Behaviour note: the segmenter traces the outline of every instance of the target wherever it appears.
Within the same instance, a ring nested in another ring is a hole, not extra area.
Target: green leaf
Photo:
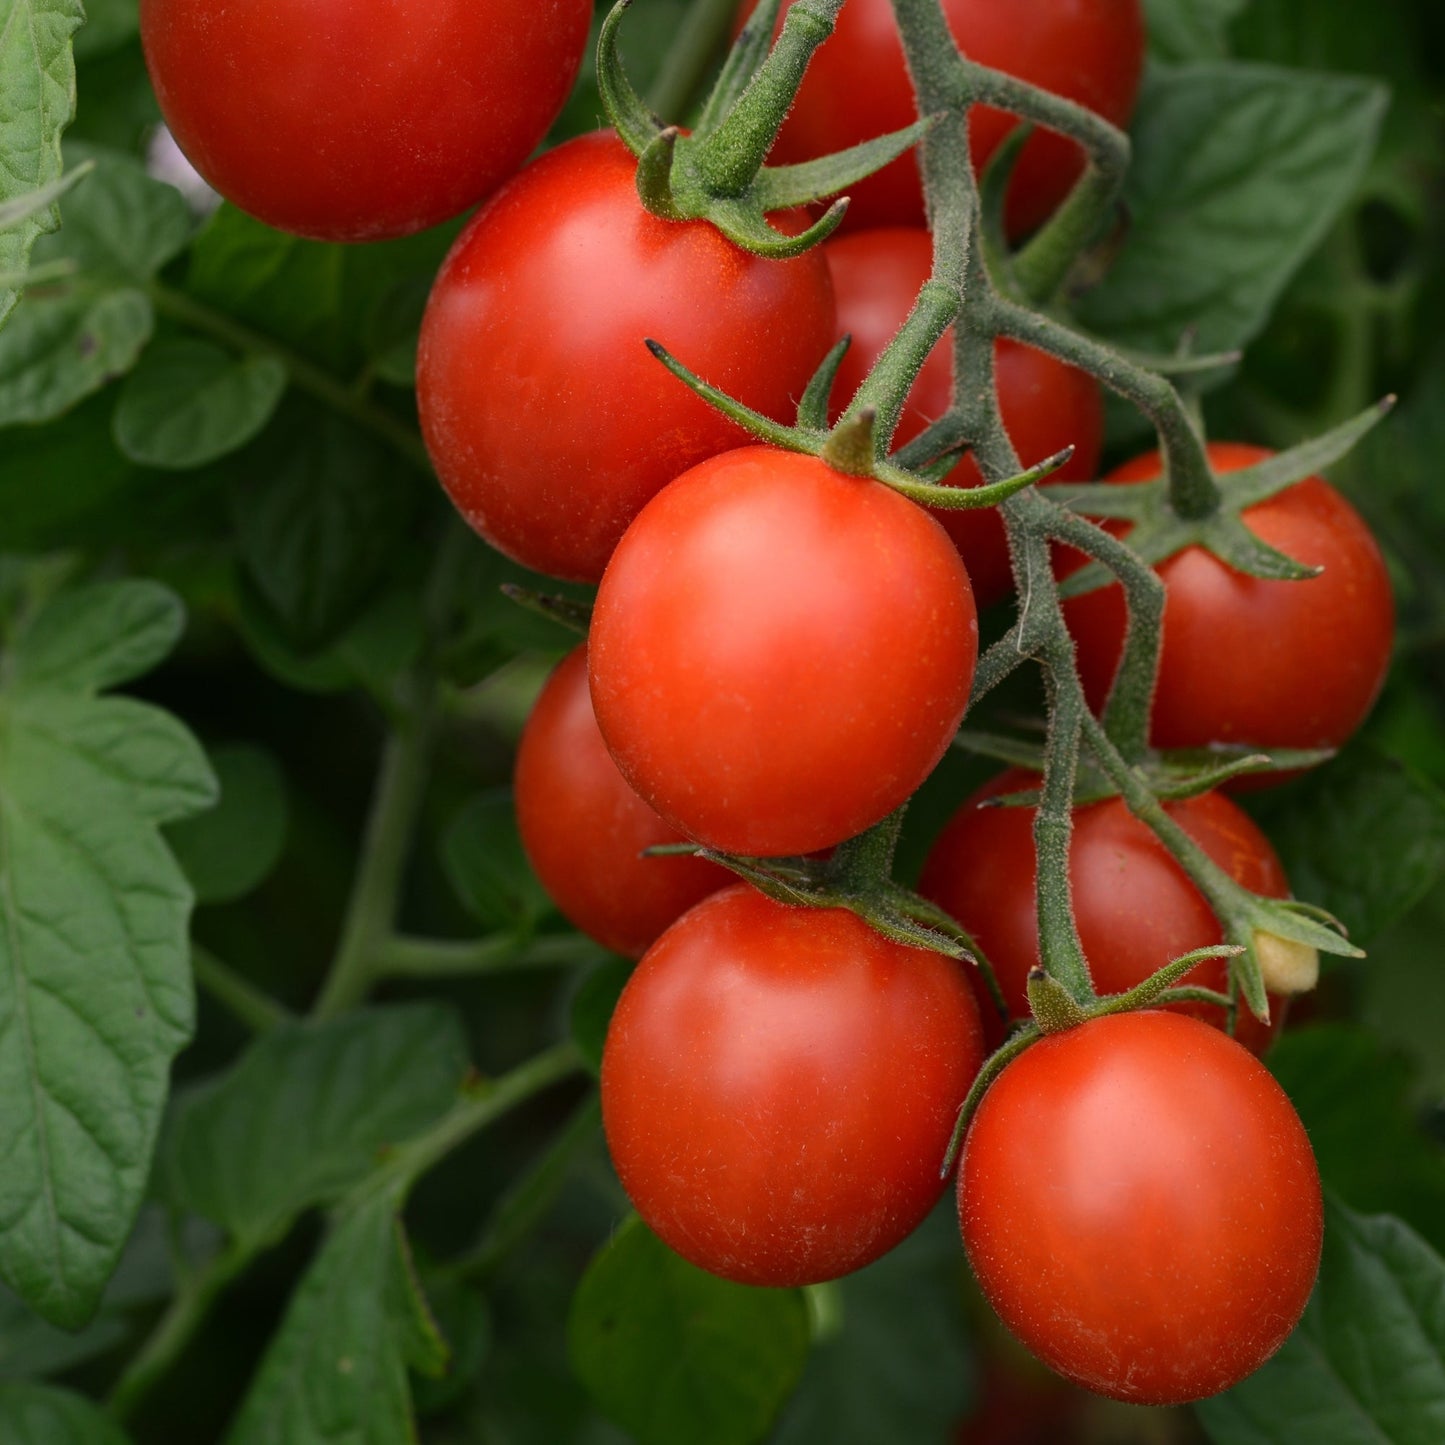
[[[952,1445],[968,1403],[969,1338],[964,1317],[957,1216],[950,1197],[912,1237],[876,1263],[828,1288],[839,1292],[842,1328],[814,1344],[801,1382],[785,1410],[770,1445],[932,1445]]]
[[[122,388],[114,417],[114,438],[122,453],[139,464],[171,469],[193,469],[241,448],[264,428],[278,405],[288,382],[286,368],[274,358],[261,356],[236,357],[205,342],[183,339],[163,342],[150,349]]]
[[[212,803],[215,784],[200,748],[179,722],[149,704],[96,694],[145,670],[164,654],[179,630],[179,604],[153,583],[123,582],[60,593],[37,612],[22,610],[0,634],[0,1092],[8,1103],[0,1118],[0,1276],[48,1320],[74,1329],[92,1316],[139,1207],[167,1089],[170,1061],[192,1032],[193,1004],[187,933],[191,892],[157,829]]]
[[[1337,1024],[1287,1031],[1269,1055],[1268,1064],[1290,1096],[1307,1129],[1325,1184],[1353,1209],[1394,1214],[1415,1229],[1437,1250],[1445,1250],[1445,1148],[1422,1131],[1409,1101],[1415,1082],[1415,1069],[1403,1054],[1387,1049],[1376,1036],[1358,1026]]]
[[[576,1293],[569,1323],[570,1350],[575,1369],[604,1412],[646,1445],[746,1445],[761,1438],[802,1372],[808,1349],[807,1312],[799,1292],[751,1288],[716,1278],[679,1258],[634,1217],[593,1260]]]
[[[46,1386],[20,1383],[0,1384],[0,1438],[8,1445],[128,1445],[129,1437],[93,1405],[78,1395]]]
[[[1126,197],[1133,219],[1127,242],[1103,283],[1080,300],[1079,315],[1088,326],[1120,343],[1149,351],[1171,351],[1188,328],[1196,328],[1196,347],[1203,352],[1241,347],[1260,331],[1286,282],[1320,242],[1353,194],[1373,150],[1387,98],[1381,86],[1353,78],[1284,71],[1265,66],[1218,63],[1155,71],[1145,89],[1134,123],[1135,150]]]
[[[1214,1445],[1379,1445],[1437,1445],[1445,1436],[1445,1262],[1404,1225],[1390,1217],[1364,1218],[1328,1200],[1321,1278],[1298,1329],[1273,1360],[1234,1389],[1196,1407]]]
[[[242,559],[250,577],[293,641],[311,649],[335,637],[357,618],[382,577],[409,522],[416,495],[416,479],[399,470],[390,452],[337,416],[297,403],[288,407],[258,443],[236,460],[240,482],[231,489],[231,505]]]
[[[570,1021],[572,1035],[593,1073],[599,1075],[607,1031],[618,1000],[635,967],[632,961],[622,958],[610,958],[591,970],[582,981],[572,1003]]]
[[[278,1238],[302,1210],[336,1200],[371,1171],[383,1147],[418,1132],[452,1106],[468,1062],[460,1024],[454,1012],[438,1004],[414,1004],[364,1011],[325,1024],[299,1023],[278,1027],[253,1044],[231,1071],[182,1100],[167,1130],[158,1167],[159,1188],[167,1201],[213,1220],[246,1246]]]
[[[442,849],[443,864],[456,895],[480,924],[492,931],[529,929],[552,911],[551,901],[534,874],[524,852],[517,827],[511,789],[502,787],[477,795],[465,805],[443,838]]]
[[[78,1333],[62,1330],[44,1321],[8,1290],[0,1290],[0,1378],[11,1379],[42,1376],[61,1372],[114,1348],[129,1332],[125,1321],[107,1311]]]
[[[297,1290],[226,1441],[228,1445],[399,1445],[416,1440],[407,1365],[436,1376],[445,1369],[449,1354],[414,1277],[405,1237],[392,1200],[381,1194],[368,1199],[337,1222]]]
[[[56,181],[62,170],[60,135],[74,114],[76,93],[71,38],[84,19],[81,0],[0,0],[0,147],[0,203]],[[24,273],[34,240],[55,225],[54,211],[45,211],[0,232],[0,274]],[[18,298],[16,290],[0,288],[0,326],[14,309]]]
[[[221,787],[218,807],[168,828],[166,837],[195,891],[198,904],[230,903],[248,895],[265,880],[279,860],[287,837],[288,807],[285,778],[271,753],[253,745],[242,744],[213,748],[208,755]]]
[[[1445,869],[1445,795],[1400,764],[1359,743],[1288,790],[1258,804],[1263,823],[1282,858],[1296,895],[1327,909],[1345,923],[1355,944],[1363,944],[1404,915],[1433,887]]]
[[[75,40],[75,51],[78,59],[90,59],[109,53],[138,35],[139,20],[136,0],[85,0],[85,23]]]
[[[1156,59],[1170,63],[1222,59],[1227,54],[1226,33],[1230,23],[1246,6],[1249,0],[1143,0],[1150,53]]]

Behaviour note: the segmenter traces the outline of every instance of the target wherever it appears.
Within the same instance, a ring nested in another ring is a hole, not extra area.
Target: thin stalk
[[[197,982],[239,1021],[254,1033],[263,1033],[292,1019],[293,1015],[280,1003],[242,977],[203,946],[192,942],[192,963]]]
[[[384,940],[372,954],[372,973],[374,978],[393,977],[432,978],[470,977],[507,972],[571,967],[595,961],[603,955],[599,946],[581,935],[573,934],[527,938],[507,934],[472,940],[439,940],[393,935]]]

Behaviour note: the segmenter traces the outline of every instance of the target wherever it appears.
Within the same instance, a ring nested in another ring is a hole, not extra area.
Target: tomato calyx
[[[621,19],[633,0],[617,0],[600,29],[597,56],[598,87],[608,119],[639,161],[637,181],[641,202],[651,213],[668,220],[707,219],[733,243],[756,254],[776,258],[794,257],[827,239],[842,222],[848,206],[846,196],[834,202],[822,217],[797,235],[779,230],[767,216],[829,197],[883,168],[917,143],[940,117],[934,116],[821,159],[794,165],[766,167],[763,163],[792,104],[812,53],[831,33],[841,0],[792,5],[776,44],[770,46],[776,4],[764,4],[738,38],[691,135],[659,120],[633,89],[620,59],[617,37]]]

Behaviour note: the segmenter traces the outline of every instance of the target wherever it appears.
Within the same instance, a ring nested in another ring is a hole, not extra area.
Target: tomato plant
[[[931,268],[931,243],[926,230],[899,227],[864,231],[832,240],[824,248],[835,287],[839,332],[853,338],[835,381],[833,398],[840,411],[904,320]],[[1103,404],[1098,385],[1090,376],[1035,349],[1001,338],[995,349],[996,382],[1003,421],[1025,466],[1036,464],[1072,445],[1077,449],[1069,462],[1052,475],[1052,480],[1090,480],[1096,475],[1103,439]],[[934,513],[953,539],[966,566],[978,604],[983,607],[1004,597],[1013,586],[1004,527],[996,511],[938,511]],[[902,446],[949,409],[954,391],[950,333],[940,342],[916,379],[894,440]],[[975,486],[983,481],[975,460],[966,456],[948,476],[948,485]]]
[[[690,837],[726,851],[763,856],[810,853],[858,834],[900,805],[935,766],[953,736],[968,700],[977,650],[977,622],[967,575],[943,529],[912,503],[873,481],[841,475],[814,458],[754,447],[724,454],[683,474],[644,509],[622,540],[600,587],[588,648],[592,695],[601,731],[624,776],[655,809]]]
[[[328,0],[259,0],[219,7],[206,0],[142,0],[139,17],[150,74],[166,121],[185,154],[211,185],[240,207],[279,229],[318,239],[361,242],[405,235],[435,225],[475,204],[517,169],[557,115],[571,88],[585,49],[591,10],[587,0],[542,0],[523,11],[496,0],[370,0],[339,6]]]
[[[1016,1059],[988,1092],[971,1126],[960,1163],[957,1196],[965,1247],[984,1292],[1009,1328],[1052,1369],[1096,1392],[1143,1404],[1174,1404],[1213,1395],[1252,1373],[1280,1347],[1304,1311],[1319,1266],[1322,1231],[1321,1185],[1308,1138],[1284,1091],[1246,1050],[1195,1020],[1157,1011],[1097,1019],[1044,1040]]]
[[[1394,637],[1394,608],[1388,573],[1378,545],[1364,522],[1341,494],[1317,476],[1244,510],[1242,520],[1259,538],[1296,561],[1323,569],[1316,578],[1298,583],[1245,576],[1201,549],[1189,548],[1156,567],[1167,588],[1163,650],[1152,714],[1151,738],[1159,747],[1184,748],[1220,743],[1298,749],[1338,747],[1360,726],[1382,688]],[[1118,663],[1126,615],[1119,590],[1107,587],[1066,602],[1066,617],[1078,646],[1079,668],[1091,706],[1101,706]],[[1234,443],[1213,443],[1208,450],[1212,465],[1224,472],[1250,465],[1270,455],[1265,449]],[[1109,480],[1125,484],[1159,475],[1158,455],[1141,457],[1112,473]]]
[[[959,1104],[982,1059],[977,1010],[959,965],[938,955],[892,944],[846,910],[790,910],[741,885],[705,900],[675,924],[644,958],[623,993],[609,1030],[602,1072],[603,1115],[609,1150],[627,1193],[650,1226],[687,1259],[729,1279],[776,1286],[825,1281],[862,1267],[896,1245],[917,1226],[945,1188],[938,1166]]]
[[[438,277],[426,312],[418,364],[418,400],[429,451],[444,486],[463,515],[489,542],[525,565],[553,576],[596,581],[628,524],[651,496],[688,467],[746,440],[745,434],[668,375],[643,346],[646,338],[661,342],[709,379],[763,412],[786,419],[832,339],[834,308],[826,264],[816,252],[784,262],[747,255],[706,224],[664,222],[643,209],[636,195],[633,158],[614,137],[596,133],[559,146],[517,177],[468,225]]]
[[[1125,993],[1182,954],[1222,941],[1222,931],[1207,902],[1157,837],[1116,796],[1075,809],[1069,859],[1075,921],[1096,987],[1103,993]],[[1033,806],[989,806],[989,799],[1038,787],[1038,777],[1013,770],[999,776],[965,800],[932,847],[919,888],[951,913],[973,936],[996,972],[1013,1020],[1029,1017],[1026,987],[1029,972],[1040,965]],[[1244,811],[1217,791],[1165,805],[1169,814],[1212,859],[1250,891],[1275,898],[1290,892],[1281,862],[1266,837]],[[1271,1010],[1273,1028],[1259,1023],[1245,1006],[1237,1012],[1237,1038],[1254,1052],[1263,1052],[1283,1021],[1283,1004],[1276,999]],[[1228,980],[1223,958],[1199,963],[1180,983],[1223,991]],[[1223,1008],[1191,1003],[1170,1006],[1222,1028],[1227,1022]],[[997,1011],[981,991],[980,1006],[993,1039],[1001,1037]]]
[[[724,869],[692,857],[643,857],[644,849],[683,841],[625,782],[612,760],[598,730],[588,690],[586,647],[575,648],[553,672],[532,710],[518,748],[514,786],[518,823],[527,854],[539,878],[570,921],[610,949],[638,958],[668,925],[702,898],[731,881]]]
[[[943,0],[943,14],[956,41],[968,58],[1039,85],[1090,108],[1119,126],[1128,125],[1143,70],[1145,32],[1139,0],[1017,0],[1004,7],[990,0]],[[917,115],[890,0],[851,0],[839,16],[833,37],[819,52],[775,147],[776,159],[797,163],[904,127]],[[1028,139],[1007,192],[1007,223],[1010,234],[1022,236],[1042,223],[1064,197],[1083,169],[1083,152],[1069,139],[1043,130]],[[924,224],[923,198],[914,160],[905,156],[849,190],[851,225],[860,228]],[[968,117],[974,165],[981,170],[1018,122],[998,109],[978,105]],[[744,3],[740,15],[751,13],[753,3]]]

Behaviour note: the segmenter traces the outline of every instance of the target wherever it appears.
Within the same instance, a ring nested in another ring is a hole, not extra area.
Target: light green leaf
[[[449,1351],[432,1318],[413,1273],[405,1237],[392,1200],[378,1194],[339,1220],[301,1283],[226,1441],[228,1445],[401,1445],[416,1440],[407,1367],[435,1376],[445,1369]]]
[[[46,1386],[20,1383],[0,1384],[0,1438],[8,1445],[129,1445],[129,1437],[98,1409],[80,1396]]]
[[[1223,58],[1227,54],[1226,33],[1230,23],[1246,6],[1249,0],[1145,0],[1144,6],[1150,53],[1159,60],[1174,63]]]
[[[276,409],[287,384],[286,367],[271,357],[235,357],[205,342],[183,339],[162,342],[150,349],[122,387],[114,418],[114,438],[121,451],[138,464],[178,470],[198,468],[242,447],[262,430]]]
[[[1285,284],[1320,242],[1353,194],[1372,153],[1387,99],[1381,86],[1349,77],[1293,72],[1257,65],[1218,63],[1157,70],[1147,83],[1134,123],[1135,153],[1126,194],[1133,220],[1127,241],[1105,280],[1080,300],[1079,317],[1099,333],[1142,350],[1171,352],[1187,329],[1196,328],[1196,348],[1203,353],[1243,346],[1259,332]]]
[[[173,1056],[190,1036],[194,1011],[187,936],[192,894],[157,829],[212,803],[215,784],[202,752],[188,732],[167,713],[130,699],[95,695],[153,663],[176,634],[176,603],[151,584],[128,582],[56,596],[36,614],[22,609],[0,634],[0,1096],[8,1101],[0,1122],[0,1276],[48,1320],[74,1329],[90,1318],[132,1225],[146,1182]]]
[[[1365,1218],[1331,1202],[1327,1207],[1324,1252],[1320,1278],[1299,1328],[1273,1360],[1231,1391],[1199,1405],[1198,1414],[1215,1445],[1398,1445],[1436,1445],[1445,1438],[1445,1263],[1407,1227],[1389,1216]]]
[[[576,1293],[569,1323],[570,1351],[575,1369],[603,1411],[645,1445],[746,1445],[761,1438],[802,1372],[809,1344],[807,1313],[800,1292],[754,1288],[721,1280],[680,1259],[634,1216],[593,1261]]]
[[[252,1045],[230,1072],[182,1100],[167,1131],[158,1168],[159,1187],[166,1200],[220,1224],[244,1244],[262,1244],[282,1234],[303,1209],[337,1199],[372,1170],[380,1150],[423,1129],[452,1105],[468,1064],[460,1023],[452,1010],[437,1004],[413,1004],[365,1011],[323,1024],[298,1023],[277,1028]]]

